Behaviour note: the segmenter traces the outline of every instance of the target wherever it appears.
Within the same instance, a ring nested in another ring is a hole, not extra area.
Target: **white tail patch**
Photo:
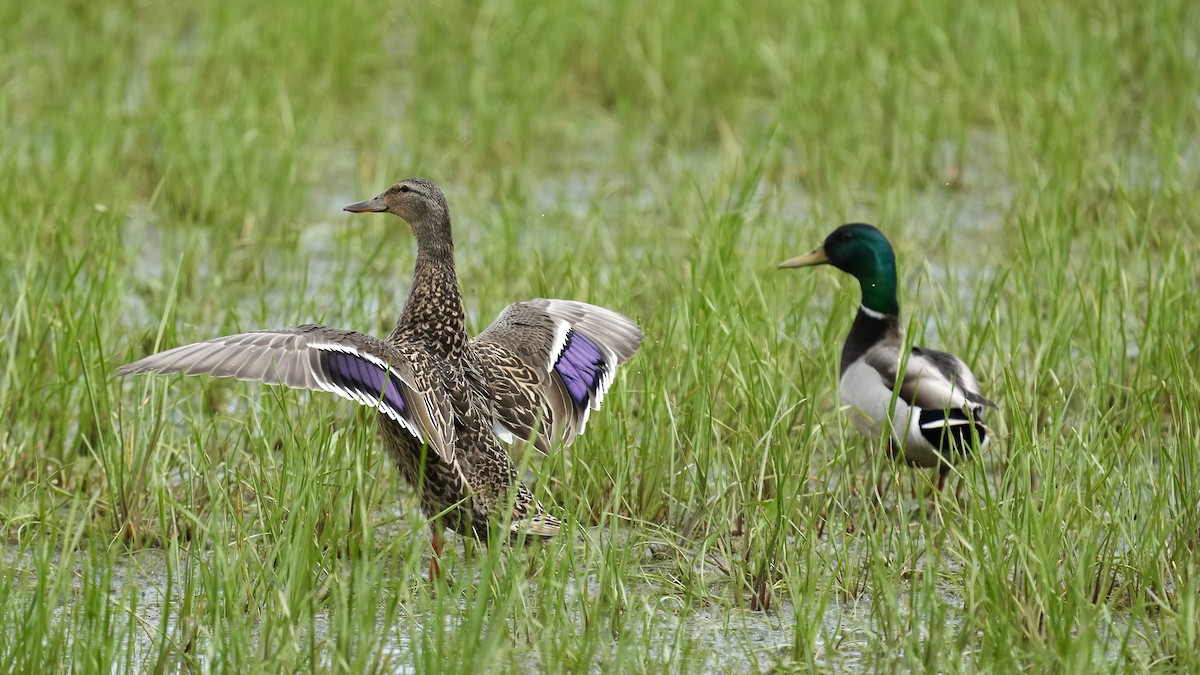
[[[973,424],[970,420],[953,418],[940,418],[920,425],[920,429],[934,429],[957,426],[969,425]]]

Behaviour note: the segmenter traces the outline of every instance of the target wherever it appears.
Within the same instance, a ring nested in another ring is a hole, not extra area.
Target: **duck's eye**
[[[405,193],[409,192],[412,190],[411,189],[408,185],[404,184],[399,187],[399,191]]]

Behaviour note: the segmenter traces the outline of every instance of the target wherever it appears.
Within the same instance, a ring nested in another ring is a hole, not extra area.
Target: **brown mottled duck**
[[[568,444],[583,432],[591,411],[599,408],[619,366],[633,356],[641,344],[642,332],[630,319],[602,307],[568,300],[538,299],[510,304],[487,329],[472,339],[467,336],[462,298],[455,270],[450,211],[442,191],[430,181],[407,178],[374,198],[345,206],[345,211],[391,213],[409,222],[418,248],[410,293],[394,330],[384,339],[349,330],[313,325],[238,334],[166,350],[119,368],[118,375],[141,373],[208,375],[329,392],[377,410],[381,439],[406,480],[419,492],[421,508],[431,520],[433,555],[430,578],[439,574],[443,527],[485,539],[491,521],[511,519],[511,533],[546,539],[559,532],[561,521],[547,512],[520,478],[502,442],[527,441],[545,453],[557,442]]]

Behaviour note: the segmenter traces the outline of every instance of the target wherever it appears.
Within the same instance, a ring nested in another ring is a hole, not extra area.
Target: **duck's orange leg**
[[[433,550],[429,570],[429,580],[432,582],[437,579],[441,578],[442,574],[439,562],[443,552],[444,540],[439,526],[435,524],[431,524],[431,542]]]
[[[949,465],[943,464],[939,469],[939,473],[937,485],[937,491],[941,494],[944,490],[945,486],[950,469]]]

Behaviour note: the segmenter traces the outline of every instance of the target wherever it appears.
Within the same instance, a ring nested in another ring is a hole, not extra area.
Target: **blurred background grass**
[[[33,671],[73,661],[100,669],[167,667],[354,670],[561,669],[596,663],[634,669],[896,667],[944,670],[1196,667],[1198,494],[1195,434],[1200,407],[1196,247],[1200,32],[1195,2],[1025,2],[971,6],[950,2],[378,2],[316,3],[10,3],[0,8],[0,315],[4,345],[0,401],[0,528],[10,542],[0,612],[23,630],[0,639],[0,665]],[[376,448],[370,415],[340,402],[216,381],[113,382],[112,368],[151,350],[235,331],[316,321],[382,334],[396,321],[412,265],[411,236],[399,220],[343,217],[339,207],[413,174],[441,183],[450,198],[470,324],[479,330],[508,302],[537,295],[596,301],[638,318],[649,338],[579,445],[535,464],[539,489],[575,527],[559,544],[515,554],[535,569],[466,546],[448,591],[419,582],[425,543],[415,502]],[[926,493],[926,481],[873,459],[836,416],[836,357],[858,290],[837,275],[777,273],[775,262],[811,248],[843,220],[877,222],[898,247],[904,310],[919,338],[964,355],[1001,405],[1001,444],[965,472],[943,522],[909,523],[907,495]],[[876,470],[890,478],[896,510],[870,516],[862,497]],[[752,624],[743,612],[775,597],[777,612]],[[161,570],[136,576],[145,551],[161,552]]]

